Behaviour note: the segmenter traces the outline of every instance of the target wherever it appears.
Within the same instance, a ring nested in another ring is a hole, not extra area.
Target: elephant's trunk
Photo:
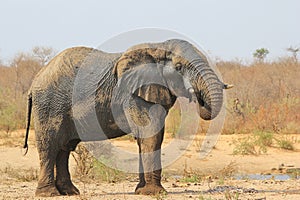
[[[217,76],[213,71],[206,62],[201,61],[194,66],[192,70],[189,70],[189,75],[191,78],[191,83],[193,86],[199,105],[199,112],[201,118],[205,120],[209,120],[213,119],[217,116],[221,109],[223,101],[223,83],[219,80]]]
[[[131,54],[135,55],[135,54],[139,55],[142,53],[146,53],[152,56],[149,57],[156,58],[153,60],[163,60],[168,59],[172,60],[173,65],[176,66],[179,64],[179,69],[175,69],[183,73],[183,77],[187,78],[191,84],[184,84],[188,82],[188,81],[183,80],[185,89],[189,92],[193,92],[196,94],[197,100],[199,104],[200,117],[205,120],[209,120],[213,119],[217,116],[221,109],[223,100],[223,89],[230,86],[225,85],[220,81],[215,73],[210,66],[206,58],[200,51],[187,41],[181,40],[173,39],[167,41],[163,43],[147,44],[137,46],[131,49]],[[128,66],[131,62],[128,61],[128,59],[121,59],[120,63],[125,66]],[[119,74],[123,73],[123,68],[119,66]],[[137,49],[143,49],[143,51],[133,51]],[[125,58],[130,57],[135,57],[133,56],[122,56]]]
[[[165,43],[167,47],[173,54],[172,61],[175,65],[179,62],[184,64],[183,71],[184,75],[189,78],[191,84],[197,97],[199,105],[200,117],[205,120],[209,120],[213,119],[217,116],[221,109],[223,101],[223,93],[224,85],[218,78],[216,74],[209,65],[209,63],[205,56],[196,48],[191,44],[186,41],[178,40],[170,40]]]

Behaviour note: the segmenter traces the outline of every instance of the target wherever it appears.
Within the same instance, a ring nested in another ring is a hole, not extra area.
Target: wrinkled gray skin
[[[161,159],[160,151],[164,133],[164,122],[167,112],[174,104],[178,96],[184,96],[199,103],[200,117],[206,120],[214,119],[221,109],[223,97],[223,90],[226,86],[218,78],[201,52],[188,42],[180,40],[169,40],[162,43],[141,44],[133,47],[123,53],[112,54],[89,48],[81,47],[71,48],[64,51],[51,60],[48,65],[41,70],[35,78],[29,91],[28,106],[28,120],[25,147],[27,147],[27,140],[30,121],[31,107],[33,111],[37,145],[40,161],[40,172],[38,184],[36,191],[36,196],[75,195],[79,194],[79,190],[72,184],[68,167],[68,161],[70,153],[80,141],[99,140],[118,137],[132,132],[137,139],[140,156],[140,180],[135,190],[136,194],[156,194],[165,190],[161,184]],[[90,112],[88,106],[91,99],[97,114],[98,120],[104,134],[82,136],[79,132],[75,123],[85,121]],[[88,69],[90,65],[97,76],[88,77],[80,81],[85,81],[80,88],[83,92],[74,90],[75,79],[80,70]],[[145,128],[150,122],[149,108],[155,104],[160,104],[164,109],[158,106],[154,107],[154,117],[159,120],[149,128]],[[151,84],[136,88],[140,84],[151,80],[157,76],[165,83],[165,87],[158,84]],[[96,89],[90,98],[84,94],[84,90],[88,91],[93,84]],[[75,91],[82,94],[75,103],[73,95]],[[113,115],[111,105],[121,109]],[[119,80],[121,89],[116,88]],[[142,73],[145,68],[147,73]],[[124,102],[127,106],[122,107]],[[56,174],[53,172],[56,167]],[[144,154],[154,152],[153,154]],[[193,95],[197,97],[193,99]]]

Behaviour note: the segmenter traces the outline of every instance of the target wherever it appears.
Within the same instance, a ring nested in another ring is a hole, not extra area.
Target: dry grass
[[[258,132],[254,132],[251,136],[244,137],[234,141],[233,140],[234,146],[233,154],[250,155],[257,155],[267,153],[268,149],[271,148],[278,148],[286,150],[293,150],[295,149],[294,144],[298,141],[295,141],[295,139],[291,137],[291,138],[286,135],[282,135],[271,132],[257,131]]]
[[[300,102],[300,63],[291,58],[282,58],[272,62],[257,63],[256,62],[245,65],[240,62],[225,62],[221,61],[217,62],[217,67],[221,73],[224,81],[235,85],[234,88],[226,91],[227,97],[227,114],[223,134],[250,133],[257,131],[269,131],[277,133],[300,133],[300,122],[299,118]],[[27,91],[35,75],[43,65],[44,54],[36,55],[38,51],[34,51],[30,53],[22,53],[17,55],[8,66],[0,66],[0,74],[5,74],[5,76],[0,76],[0,130],[4,131],[8,133],[16,129],[24,128],[25,124],[26,106],[26,101]],[[181,121],[179,108],[175,106],[171,111],[166,121],[166,132],[172,136],[176,134]]]
[[[258,63],[245,66],[239,63],[233,62],[219,62],[217,65],[222,74],[224,80],[235,85],[233,89],[227,91],[228,102],[227,103],[227,114],[223,134],[244,133],[249,133],[257,131],[269,131],[277,133],[300,133],[300,127],[299,113],[300,107],[300,91],[299,87],[300,83],[300,64],[291,59],[286,58],[270,63]]]
[[[11,147],[19,147],[23,146],[25,138],[25,130],[21,130],[13,131],[9,132],[3,131],[0,130],[0,146]],[[28,136],[30,137],[29,144],[35,146],[34,137],[34,133],[32,133]],[[35,132],[33,131],[31,130],[31,132]]]
[[[74,159],[76,163],[75,170],[75,177],[84,182],[97,181],[111,183],[117,182],[119,180],[125,180],[126,177],[124,173],[115,169],[110,168],[93,157],[90,152],[86,149],[84,145],[80,144],[76,148],[75,152],[70,153]]]
[[[268,148],[280,148],[289,150],[293,150],[294,139],[288,135],[300,133],[300,78],[300,63],[288,58],[284,58],[273,62],[267,63],[255,63],[245,65],[239,62],[218,62],[217,67],[221,73],[224,81],[236,86],[232,89],[226,91],[227,97],[226,107],[227,113],[225,122],[222,134],[253,134],[252,136],[236,142],[236,153],[243,154],[258,154],[267,152]],[[42,66],[34,57],[18,55],[9,66],[0,66],[0,74],[5,74],[5,76],[0,76],[0,146],[22,146],[24,139],[24,133],[13,131],[17,129],[24,128],[26,116],[26,101],[27,91],[33,78]],[[76,173],[78,178],[87,177],[93,179],[102,180],[108,182],[114,182],[120,178],[124,178],[123,174],[113,169],[108,168],[91,158],[89,154],[79,147],[77,153],[73,154],[77,164]],[[179,108],[175,106],[169,113],[166,122],[166,137],[173,137],[177,132],[180,125],[181,118]],[[197,182],[207,176],[195,171],[191,170],[184,173],[185,181],[192,182]],[[16,179],[35,180],[34,174],[24,176],[19,174],[12,169],[6,169],[7,173],[12,175],[16,174]],[[221,172],[213,172],[220,177],[225,177],[234,171],[234,167],[230,165]],[[199,134],[206,132],[209,122],[201,122]],[[199,151],[202,141],[197,137],[195,143]],[[126,136],[122,139],[133,140],[132,136]],[[30,137],[35,137],[31,132]]]
[[[0,170],[0,175],[5,177],[4,179],[2,176],[2,179],[9,181],[13,180],[15,181],[24,182],[37,181],[38,179],[38,169],[31,168],[27,169],[22,169],[22,170],[14,168],[11,166],[6,166],[5,168],[1,169]]]
[[[229,179],[234,175],[237,170],[237,166],[235,162],[230,162],[230,163],[220,170],[212,171],[209,173],[204,173],[198,170],[194,170],[190,168],[189,169],[185,163],[183,176],[179,179],[180,182],[189,183],[198,183],[205,182],[209,183],[215,180],[221,185],[224,181],[225,179]]]

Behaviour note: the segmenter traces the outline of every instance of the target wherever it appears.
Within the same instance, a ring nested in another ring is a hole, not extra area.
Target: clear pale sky
[[[175,0],[153,0],[149,1],[133,0],[120,1],[112,0],[101,1],[96,0],[0,0],[0,59],[7,62],[17,53],[23,51],[29,51],[35,46],[49,46],[59,51],[72,46],[82,45],[96,47],[113,36],[136,28],[151,27],[171,29],[187,36],[204,48],[212,58],[218,57],[225,60],[232,60],[236,58],[250,60],[255,49],[263,47],[270,50],[269,59],[287,55],[286,47],[300,47],[300,0],[294,0]]]

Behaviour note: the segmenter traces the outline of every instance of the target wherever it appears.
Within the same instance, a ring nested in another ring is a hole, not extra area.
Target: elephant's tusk
[[[191,95],[192,94],[195,92],[193,88],[189,88],[188,91]]]
[[[194,102],[196,103],[197,102],[197,98],[195,94],[195,90],[193,88],[189,88],[188,90],[189,94],[189,103]]]

